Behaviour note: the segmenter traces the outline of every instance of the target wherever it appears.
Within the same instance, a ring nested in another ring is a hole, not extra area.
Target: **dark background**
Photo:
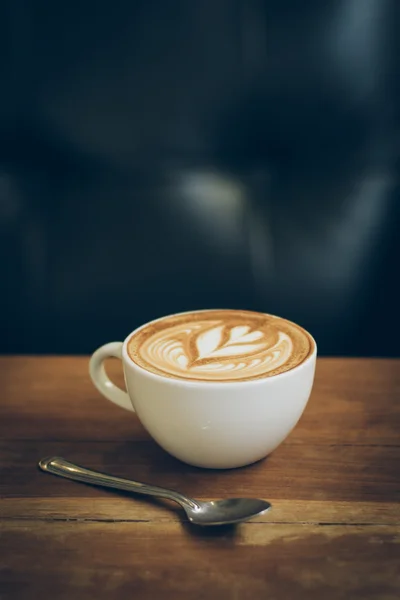
[[[88,353],[106,341],[121,339],[142,322],[173,312],[208,307],[245,308],[274,313],[294,320],[310,330],[319,344],[320,354],[399,356],[399,234],[400,2],[394,0],[133,0],[52,2],[40,0],[10,0],[0,3],[0,247],[2,266],[0,313],[1,325],[0,353]]]

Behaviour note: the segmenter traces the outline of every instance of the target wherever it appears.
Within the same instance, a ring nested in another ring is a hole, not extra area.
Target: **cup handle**
[[[123,342],[111,342],[102,346],[95,351],[91,357],[89,363],[89,374],[96,388],[109,400],[120,407],[130,411],[135,412],[127,392],[121,389],[112,382],[107,375],[104,366],[104,362],[107,358],[112,357],[118,358],[122,360],[122,352]]]

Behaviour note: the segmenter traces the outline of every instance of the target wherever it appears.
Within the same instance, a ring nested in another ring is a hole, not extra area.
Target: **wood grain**
[[[137,497],[125,497],[111,493],[109,497],[104,497],[100,493],[90,498],[72,498],[65,496],[58,497],[12,498],[2,499],[2,519],[49,521],[65,521],[156,522],[179,522],[183,523],[187,521],[183,511],[176,504]],[[258,523],[328,525],[400,525],[400,505],[395,502],[361,502],[290,500],[268,496],[268,500],[273,504],[273,510],[264,515],[256,518],[251,522]]]
[[[307,410],[291,435],[269,458],[247,468],[228,471],[210,471],[193,468],[172,458],[151,441],[135,416],[118,409],[100,397],[89,382],[86,357],[0,357],[1,398],[0,403],[0,600],[34,598],[80,599],[93,598],[174,598],[285,599],[397,599],[400,595],[399,565],[400,555],[400,360],[319,359],[315,385]],[[189,526],[180,509],[170,504],[79,484],[42,473],[37,468],[38,459],[48,455],[60,455],[88,467],[181,490],[201,499],[250,494],[271,500],[273,511],[236,529],[199,530]],[[121,384],[123,378],[117,360],[108,365],[113,378]]]
[[[0,443],[0,454],[4,477],[1,484],[2,497],[53,497],[60,496],[81,499],[87,497],[109,497],[111,491],[99,489],[44,475],[36,466],[40,458],[51,455],[63,456],[76,463],[120,476],[147,482],[157,482],[160,486],[181,489],[190,495],[201,498],[210,495],[210,489],[216,496],[239,495],[285,498],[295,500],[358,501],[400,501],[399,471],[400,459],[400,447],[358,446],[293,446],[284,444],[265,460],[246,468],[224,471],[207,471],[186,465],[172,458],[151,442],[95,443],[39,442],[8,442]]]
[[[3,570],[3,587],[7,598],[56,598],[60,600],[95,598],[99,600],[113,598],[169,599],[206,598],[252,600],[305,598],[309,600],[367,598],[397,600],[400,583],[398,564],[400,545],[400,528],[379,526],[337,526],[245,524],[239,529],[212,530],[201,534],[175,523],[36,523],[10,521],[3,527],[2,542],[6,548],[15,550],[6,552]]]

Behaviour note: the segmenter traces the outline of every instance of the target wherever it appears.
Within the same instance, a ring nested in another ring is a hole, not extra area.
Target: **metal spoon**
[[[66,478],[89,484],[123,490],[136,493],[168,499],[177,502],[185,511],[190,522],[197,525],[208,526],[232,524],[242,522],[264,513],[271,508],[271,504],[265,500],[246,498],[240,498],[203,502],[189,498],[178,492],[105,474],[84,468],[73,464],[60,457],[43,458],[38,465],[43,471]]]

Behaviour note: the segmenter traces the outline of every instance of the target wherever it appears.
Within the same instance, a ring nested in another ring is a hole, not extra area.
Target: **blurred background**
[[[399,356],[399,243],[400,4],[399,0],[98,0],[59,2],[40,0],[3,0],[0,4],[0,247],[2,270],[0,310],[2,353],[89,353],[104,342],[121,339],[143,322],[173,312],[202,308],[244,308],[286,316],[307,328],[318,339],[320,355]]]

